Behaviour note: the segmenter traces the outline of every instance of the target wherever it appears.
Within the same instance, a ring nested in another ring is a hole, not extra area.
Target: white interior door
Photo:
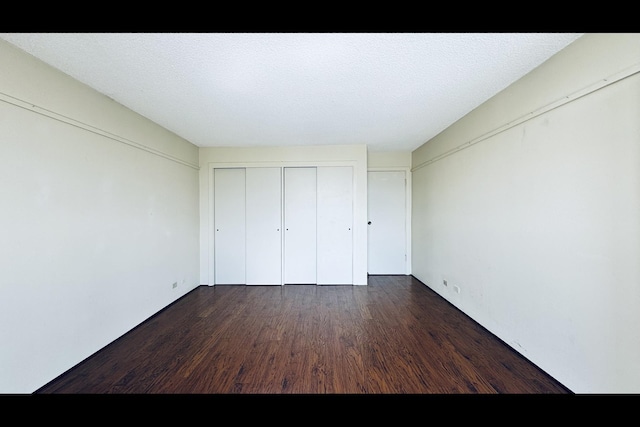
[[[245,169],[214,169],[214,227],[215,232],[214,251],[215,284],[245,284],[245,278]]]
[[[316,167],[286,167],[284,173],[284,284],[316,284]]]
[[[368,171],[368,274],[406,274],[406,183],[404,171]]]
[[[282,213],[282,203],[281,192],[282,188],[281,175],[281,169],[277,167],[264,168],[260,167],[246,169],[246,285],[282,285],[282,279],[282,238],[281,233]]]
[[[317,284],[353,284],[353,240],[352,236],[353,216],[353,174],[351,166],[338,166],[334,167],[317,167]]]

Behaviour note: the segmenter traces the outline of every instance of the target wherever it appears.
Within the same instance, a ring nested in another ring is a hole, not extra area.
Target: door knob
[[[371,221],[368,221],[368,225],[371,225]]]

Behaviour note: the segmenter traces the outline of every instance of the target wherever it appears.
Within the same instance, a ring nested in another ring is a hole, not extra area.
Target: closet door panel
[[[282,237],[281,233],[282,211],[282,194],[281,168],[273,167],[265,168],[246,168],[246,285],[282,285]]]
[[[286,167],[284,173],[284,284],[316,284],[316,167]]]
[[[245,284],[245,238],[246,234],[245,223],[245,169],[214,169],[214,250],[215,284]]]
[[[353,172],[351,166],[338,166],[334,167],[317,167],[317,284],[353,284],[353,235],[352,231],[353,223]]]

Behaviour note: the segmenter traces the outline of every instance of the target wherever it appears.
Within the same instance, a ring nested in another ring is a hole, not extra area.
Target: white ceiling
[[[580,37],[580,33],[0,33],[0,37],[200,147],[286,145],[367,144],[371,151],[413,150]]]

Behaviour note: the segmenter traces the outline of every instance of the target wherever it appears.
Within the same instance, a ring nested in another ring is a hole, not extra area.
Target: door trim
[[[367,168],[367,172],[405,172],[406,185],[405,186],[405,252],[407,257],[405,265],[405,274],[410,275],[412,271],[411,234],[411,218],[412,220],[411,211],[412,207],[411,203],[412,187],[412,182],[411,177],[412,173],[410,167],[375,167],[373,168]]]

